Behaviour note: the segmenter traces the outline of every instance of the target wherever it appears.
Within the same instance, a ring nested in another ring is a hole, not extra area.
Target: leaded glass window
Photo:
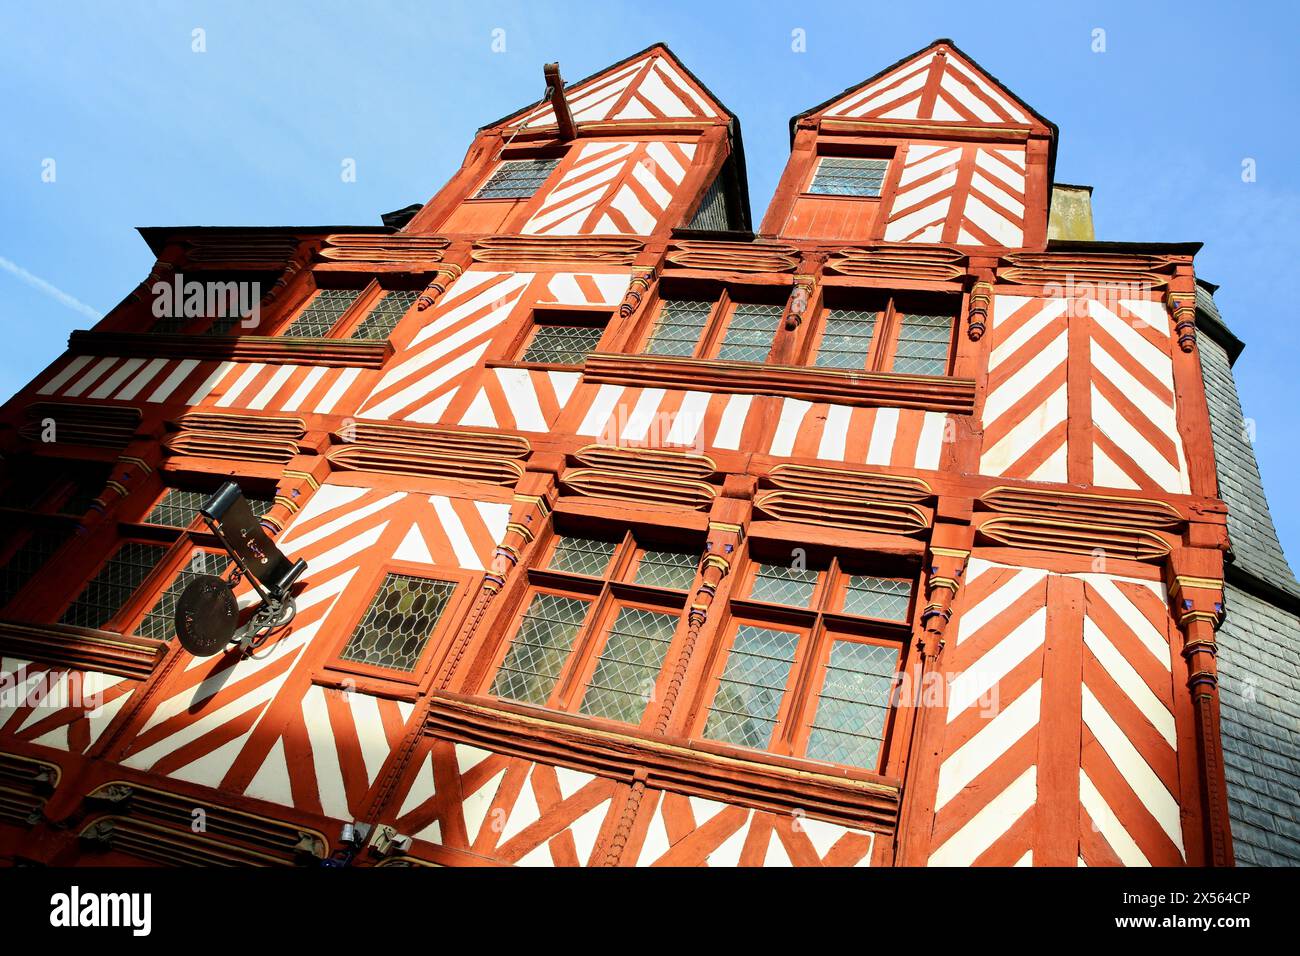
[[[120,611],[166,553],[168,547],[131,541],[123,544],[91,580],[62,615],[60,623],[91,628],[100,628]]]
[[[849,196],[875,198],[880,196],[888,164],[887,159],[875,159],[825,156],[820,158],[813,180],[808,190],[809,194]]]
[[[134,630],[135,635],[163,641],[170,641],[175,633],[175,614],[177,602],[187,586],[199,575],[205,573],[219,573],[227,562],[216,555],[205,552],[195,552],[189,564],[183,566]]]
[[[213,493],[179,488],[169,488],[162,499],[153,507],[143,520],[145,523],[186,529],[198,516],[199,510]],[[244,493],[254,517],[264,517],[275,503],[270,495],[251,495]]]
[[[282,334],[286,336],[301,337],[325,337],[360,294],[360,290],[350,289],[320,289]]]
[[[844,613],[903,622],[907,617],[912,589],[910,581],[905,580],[881,578],[867,575],[848,575],[844,605]]]
[[[699,558],[694,552],[677,552],[648,550],[641,556],[634,583],[677,590],[686,590],[694,579]]]
[[[676,614],[626,607],[621,609],[612,626],[579,709],[588,715],[631,723],[638,723],[651,699],[656,679],[663,665],[678,619]]]
[[[493,173],[474,198],[478,199],[525,198],[531,197],[548,178],[558,164],[558,159],[505,160]]]
[[[384,293],[368,313],[356,326],[350,335],[351,339],[378,340],[387,339],[400,320],[414,304],[420,293],[414,290],[392,290]]]
[[[717,355],[719,359],[736,361],[763,362],[769,353],[784,309],[782,305],[743,303],[735,307]]]
[[[528,363],[571,365],[581,365],[589,353],[594,351],[604,331],[604,327],[585,325],[538,324],[520,361]]]
[[[533,596],[513,637],[510,648],[491,688],[492,695],[543,705],[549,700],[590,608],[588,601],[551,594],[540,593]]]
[[[558,540],[548,566],[550,570],[595,577],[604,577],[618,543],[612,541],[586,538],[574,536],[562,536]]]
[[[755,600],[800,607],[809,607],[818,578],[818,571],[808,568],[801,569],[790,566],[771,564],[760,564],[756,570],[750,592],[750,597]]]
[[[770,743],[800,637],[798,633],[744,624],[739,627],[717,689],[710,706],[704,732],[704,737],[753,748],[766,748]]]
[[[818,701],[806,752],[809,758],[874,770],[877,764],[888,712],[890,688],[893,682],[899,654],[897,647],[837,640],[832,647]]]
[[[938,315],[904,314],[901,319],[893,363],[893,370],[897,372],[930,375],[945,375],[948,369],[948,358],[953,320],[950,316]]]
[[[16,549],[0,569],[0,606],[7,604],[38,571],[49,561],[71,534],[70,529],[63,527],[37,529]]]
[[[663,300],[652,332],[644,350],[646,354],[676,356],[692,356],[706,325],[710,313],[714,305],[713,301],[680,299]]]
[[[866,367],[870,349],[880,316],[878,312],[870,310],[835,309],[826,311],[823,331],[815,361],[816,367],[844,369],[862,369]]]
[[[409,672],[414,670],[429,638],[439,622],[456,587],[454,582],[389,572],[385,577],[375,597],[340,655],[342,660],[393,670]]]

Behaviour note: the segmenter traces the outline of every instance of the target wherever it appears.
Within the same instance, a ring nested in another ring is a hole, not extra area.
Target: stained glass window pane
[[[406,672],[414,670],[428,639],[436,627],[456,586],[453,582],[393,573],[388,573],[370,606],[340,655],[341,659]]]
[[[895,647],[838,641],[833,644],[808,743],[807,756],[814,759],[869,769],[876,768],[888,711],[889,693],[897,666],[898,652]]]
[[[879,312],[864,310],[828,310],[825,314],[824,329],[815,361],[816,367],[844,369],[864,369],[879,316]]]
[[[364,319],[359,322],[350,335],[351,339],[380,340],[387,339],[400,320],[414,304],[420,293],[414,290],[392,290],[384,293],[371,309]]]
[[[60,623],[92,628],[99,628],[120,610],[166,553],[167,547],[137,542],[125,542],[86,586],[63,614]]]
[[[693,552],[648,551],[643,554],[638,565],[635,580],[637,584],[680,590],[686,590],[694,579],[698,562],[698,555]]]
[[[603,327],[592,326],[538,325],[521,359],[522,362],[569,365],[581,365],[589,353],[594,351],[604,331]]]
[[[814,178],[809,188],[810,194],[868,197],[879,197],[888,165],[888,160],[829,156],[820,158]]]
[[[717,691],[710,706],[704,732],[705,737],[754,748],[765,748],[770,744],[784,691],[794,659],[799,636],[795,633],[743,624],[738,630]]]
[[[318,291],[309,303],[283,332],[284,336],[307,337],[325,337],[342,315],[351,305],[360,294],[360,290],[350,289],[323,289]]]
[[[615,620],[579,709],[584,714],[631,723],[639,722],[651,698],[655,682],[666,656],[677,622],[677,615],[634,608],[622,608]]]
[[[911,582],[907,580],[888,579],[865,575],[848,575],[844,607],[844,613],[896,621],[906,620],[911,594]]]
[[[764,362],[769,352],[784,308],[780,305],[758,304],[741,304],[736,306],[718,352],[718,359],[754,362]]]
[[[558,159],[505,160],[494,172],[474,198],[480,199],[523,198],[531,197],[547,179],[558,164]]]
[[[677,356],[689,356],[693,354],[714,303],[709,300],[663,300],[654,328],[645,348],[645,354]]]
[[[565,536],[560,538],[548,564],[550,570],[602,578],[606,573],[616,546],[616,542],[572,536]]]
[[[751,588],[750,597],[755,600],[807,608],[811,601],[819,573],[811,568],[797,569],[792,567],[772,564],[763,564],[758,567]]]
[[[951,316],[935,315],[908,315],[901,316],[901,324],[893,364],[893,371],[913,374],[942,375],[947,374],[952,322]]]
[[[587,601],[550,594],[537,594],[531,600],[511,643],[510,648],[489,692],[497,696],[544,705],[550,698],[590,606]]]

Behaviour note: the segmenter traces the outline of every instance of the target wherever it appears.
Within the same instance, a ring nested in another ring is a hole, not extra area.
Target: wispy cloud
[[[12,261],[0,256],[0,267],[12,274],[25,283],[37,289],[66,306],[91,318],[97,320],[103,317],[101,313],[43,279],[35,275]]]

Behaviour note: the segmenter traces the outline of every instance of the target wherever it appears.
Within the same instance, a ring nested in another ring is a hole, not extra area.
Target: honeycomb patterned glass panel
[[[814,759],[873,770],[877,765],[888,712],[889,694],[898,663],[898,649],[893,647],[837,640],[832,648],[807,747],[807,756]]]
[[[653,330],[644,350],[646,354],[690,357],[694,352],[714,303],[702,300],[664,300]]]
[[[717,358],[725,360],[756,362],[764,362],[771,348],[778,324],[784,309],[782,305],[754,304],[741,304],[736,306],[723,339]]]
[[[125,542],[86,586],[62,615],[59,623],[91,628],[100,628],[122,608],[166,553],[168,547],[137,542]]]
[[[384,293],[361,322],[359,322],[350,335],[351,339],[386,340],[400,320],[414,304],[420,293],[413,290],[394,290]]]
[[[546,180],[558,165],[558,159],[505,160],[494,172],[474,198],[479,199],[526,198],[531,197]]]
[[[813,180],[808,190],[810,194],[852,196],[873,198],[880,196],[889,160],[827,156],[820,158]]]
[[[456,586],[453,582],[393,573],[389,573],[340,656],[344,660],[405,672],[413,671],[429,637],[437,625]]]
[[[595,577],[604,577],[607,571],[616,546],[616,542],[572,536],[565,536],[560,538],[548,564],[549,570]]]
[[[198,511],[211,496],[211,492],[177,488],[169,488],[163,497],[143,519],[145,523],[182,528],[188,527],[198,516]],[[264,495],[251,495],[244,493],[254,516],[260,518],[266,515],[274,504],[273,497]]]
[[[890,579],[864,575],[848,575],[844,607],[844,613],[895,621],[906,621],[912,587],[910,580]]]
[[[819,572],[810,568],[800,569],[782,565],[760,564],[751,585],[750,597],[756,600],[798,607],[808,607],[811,601]]]
[[[903,315],[893,362],[893,370],[897,372],[930,375],[947,375],[950,340],[953,320],[950,316],[936,315]]]
[[[675,552],[646,550],[638,565],[635,578],[637,584],[676,590],[686,590],[694,579],[699,558],[695,552]]]
[[[860,310],[830,310],[825,313],[824,329],[814,364],[818,367],[857,370],[865,368],[872,340],[879,317],[879,312]]]
[[[360,290],[352,289],[321,289],[316,294],[288,327],[281,334],[285,336],[304,337],[325,337],[360,294]]]
[[[531,600],[511,643],[510,648],[489,692],[495,696],[545,705],[553,691],[590,607],[588,601],[548,594],[537,594]]]
[[[678,619],[675,614],[632,608],[623,608],[616,618],[580,706],[580,713],[628,723],[638,723],[651,699],[656,679],[663,665]]]
[[[742,624],[738,631],[723,672],[718,689],[710,706],[704,732],[704,737],[759,749],[769,746],[799,640],[797,633]]]
[[[603,327],[581,325],[538,325],[529,344],[521,358],[521,362],[546,364],[581,365],[588,354],[594,351],[604,331]]]
[[[72,534],[69,528],[42,528],[33,531],[0,568],[0,608],[8,603],[22,588],[53,556],[61,546]],[[6,528],[6,535],[12,534],[12,530]]]
[[[175,636],[175,609],[180,596],[195,577],[201,574],[222,574],[230,563],[224,555],[200,551],[192,553],[190,562],[180,568],[176,575],[135,629],[135,635],[168,642]]]

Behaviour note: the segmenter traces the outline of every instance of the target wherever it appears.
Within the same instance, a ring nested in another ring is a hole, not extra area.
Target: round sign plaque
[[[201,657],[210,656],[224,649],[231,640],[237,626],[239,611],[232,589],[221,577],[209,574],[202,574],[195,577],[184,590],[178,600],[174,617],[176,632],[181,645],[193,655]]]

